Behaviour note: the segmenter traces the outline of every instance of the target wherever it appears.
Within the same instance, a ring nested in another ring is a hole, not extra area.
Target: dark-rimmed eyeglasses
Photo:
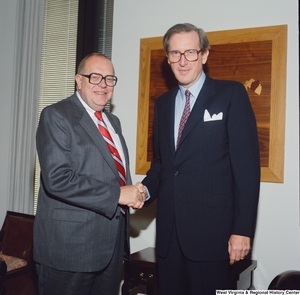
[[[167,56],[170,63],[178,63],[183,55],[187,61],[192,62],[197,61],[199,57],[199,52],[200,54],[201,50],[193,49],[189,49],[182,52],[181,52],[177,50],[172,50],[167,53]]]
[[[103,80],[104,80],[106,85],[112,87],[113,87],[117,84],[117,80],[118,80],[116,76],[112,75],[108,75],[104,76],[102,74],[96,73],[92,73],[88,75],[80,74],[79,75],[83,76],[89,79],[89,83],[94,85],[98,85]]]

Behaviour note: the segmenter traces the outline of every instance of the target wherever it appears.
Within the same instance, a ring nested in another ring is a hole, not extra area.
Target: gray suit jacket
[[[101,270],[108,264],[112,256],[118,232],[120,210],[118,206],[120,187],[118,172],[112,157],[102,136],[75,94],[74,95],[46,108],[42,111],[36,137],[37,148],[41,169],[41,180],[36,217],[34,227],[34,258],[37,262],[52,268],[68,271],[89,272]],[[126,160],[127,184],[131,184],[128,153],[125,141],[122,135],[119,119],[111,113],[106,113],[113,127],[120,138]],[[128,218],[126,218],[127,225],[126,239],[129,246],[128,225]]]

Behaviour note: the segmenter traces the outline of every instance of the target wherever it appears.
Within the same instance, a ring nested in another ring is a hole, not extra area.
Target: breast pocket
[[[57,221],[72,222],[83,223],[87,221],[88,217],[86,212],[80,210],[76,210],[62,209],[58,208],[53,210],[53,219]]]
[[[202,126],[201,126],[203,137],[203,145],[210,146],[218,146],[224,144],[224,142],[227,142],[227,138],[228,134],[227,133],[227,129],[225,121],[221,120],[216,120],[218,121],[213,121],[203,122]]]

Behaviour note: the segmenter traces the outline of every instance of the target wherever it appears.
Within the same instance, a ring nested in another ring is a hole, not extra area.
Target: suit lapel
[[[204,111],[209,108],[209,107],[213,101],[212,97],[215,93],[214,80],[207,76],[206,77],[206,78],[202,88],[197,98],[191,113],[187,121],[182,133],[180,142],[178,148],[179,148],[182,143],[188,135],[190,132],[199,121],[203,121]]]
[[[173,89],[169,95],[167,101],[166,99],[165,109],[161,110],[163,111],[165,121],[164,122],[164,126],[166,126],[167,127],[163,129],[167,131],[166,137],[168,143],[169,149],[172,155],[175,156],[175,152],[174,133],[174,126],[175,106],[175,101],[178,90],[177,86],[176,88]]]
[[[75,117],[77,117],[79,121],[78,122],[89,136],[93,142],[99,150],[101,154],[116,176],[117,177],[119,177],[117,169],[113,159],[105,141],[101,135],[97,127],[92,120],[89,115],[80,102],[76,95],[75,95],[74,99],[72,99],[74,110]]]

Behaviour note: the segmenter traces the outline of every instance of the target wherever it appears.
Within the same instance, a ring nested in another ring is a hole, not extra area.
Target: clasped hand
[[[126,205],[134,209],[141,209],[143,206],[146,199],[147,193],[146,189],[142,183],[138,182],[134,185],[122,186],[121,189],[119,201],[119,204],[124,205]]]

